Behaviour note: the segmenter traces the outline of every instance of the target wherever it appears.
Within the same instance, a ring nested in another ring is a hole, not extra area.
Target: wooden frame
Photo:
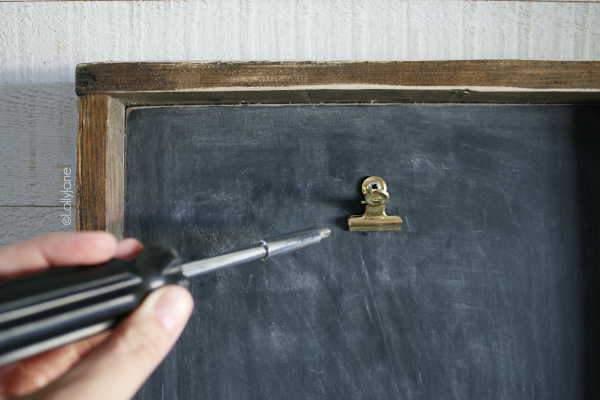
[[[132,106],[228,104],[347,103],[440,103],[507,103],[600,104],[600,62],[527,61],[517,60],[485,61],[362,62],[308,62],[100,63],[78,65],[76,75],[76,91],[79,98],[79,115],[77,149],[77,230],[108,230],[119,238],[123,237],[125,133],[126,108]]]

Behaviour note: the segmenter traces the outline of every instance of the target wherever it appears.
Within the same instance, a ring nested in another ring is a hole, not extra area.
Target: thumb
[[[139,388],[167,354],[181,333],[191,314],[193,303],[190,293],[184,288],[177,286],[167,286],[151,293],[137,309],[117,326],[113,333],[81,362],[57,381],[33,395],[31,399],[84,399],[89,400],[112,399],[119,400],[132,398]]]

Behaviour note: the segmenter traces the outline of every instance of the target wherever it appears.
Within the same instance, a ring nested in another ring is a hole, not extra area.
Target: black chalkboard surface
[[[598,249],[600,184],[600,106],[503,105],[394,105],[219,106],[134,108],[127,113],[125,235],[175,247],[186,261],[246,247],[258,239],[314,226],[332,228],[332,236],[319,245],[288,256],[229,269],[190,283],[196,305],[191,321],[173,351],[137,394],[138,399],[576,399],[600,394],[595,378],[598,368],[600,330],[597,324],[600,253]],[[384,178],[391,196],[387,211],[404,219],[402,231],[365,234],[347,231],[346,217],[364,212],[360,183],[370,174]]]

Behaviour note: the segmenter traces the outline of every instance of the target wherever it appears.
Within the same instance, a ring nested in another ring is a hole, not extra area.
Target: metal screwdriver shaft
[[[189,278],[192,277],[205,274],[236,265],[260,259],[264,260],[271,257],[301,249],[319,243],[322,239],[326,238],[330,235],[331,231],[325,228],[319,229],[310,229],[292,233],[282,236],[267,240],[261,240],[257,245],[244,250],[238,251],[184,264],[181,266],[183,275]]]

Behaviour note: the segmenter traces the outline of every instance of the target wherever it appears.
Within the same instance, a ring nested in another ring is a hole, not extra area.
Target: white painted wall
[[[0,245],[14,242],[53,230],[72,230],[75,225],[63,226],[60,216],[60,191],[64,166],[75,169],[77,112],[74,78],[76,64],[84,62],[161,60],[357,60],[523,59],[600,60],[600,3],[555,3],[447,1],[351,0],[203,0],[178,2],[94,2],[0,3]]]

